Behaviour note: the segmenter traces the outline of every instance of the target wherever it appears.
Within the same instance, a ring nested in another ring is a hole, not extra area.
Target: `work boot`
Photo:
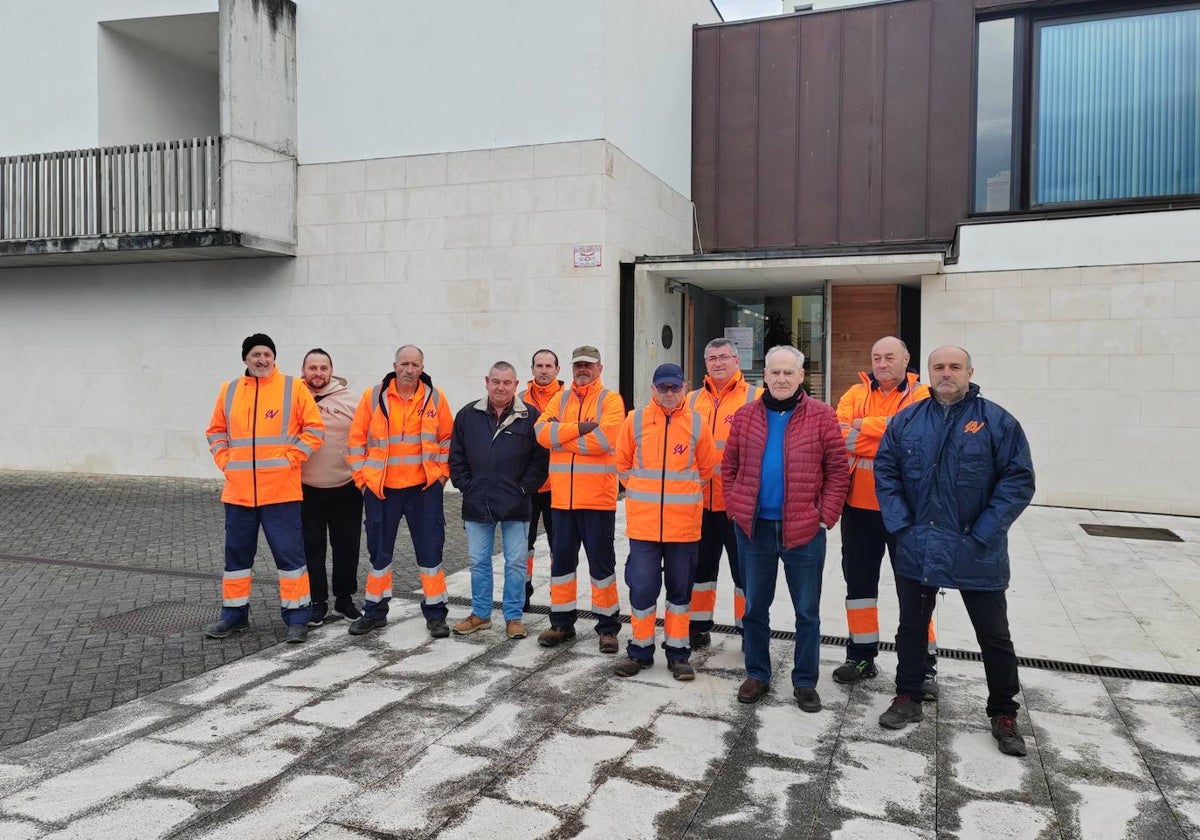
[[[601,653],[614,654],[619,651],[619,644],[615,634],[605,633],[599,634],[598,648]]]
[[[834,670],[832,674],[834,681],[843,684],[852,684],[861,680],[877,677],[878,671],[872,660],[858,660],[848,659]]]
[[[748,677],[740,686],[737,694],[737,698],[740,703],[747,704],[753,704],[759,701],[763,695],[767,693],[769,689],[769,683],[764,683],[754,678]]]
[[[1001,714],[991,717],[991,731],[993,736],[997,741],[999,751],[1004,754],[1018,757],[1026,755],[1026,746],[1023,738],[1019,733],[1015,716],[1008,714]]]
[[[362,613],[356,606],[350,596],[343,596],[335,599],[332,616],[336,617],[330,620],[336,620],[336,618],[345,618],[352,621],[362,617]]]
[[[506,621],[506,633],[508,638],[512,640],[517,640],[526,638],[528,634],[526,628],[520,619],[513,619]]]
[[[285,642],[291,644],[297,644],[306,641],[308,633],[308,628],[306,624],[302,623],[288,624]]]
[[[537,640],[539,645],[547,647],[556,647],[564,641],[575,638],[576,634],[574,627],[554,627],[552,626],[540,634]]]
[[[822,703],[818,691],[813,687],[795,687],[794,692],[794,696],[801,710],[808,713],[815,713],[821,711],[822,707]]]
[[[701,631],[690,634],[689,641],[690,647],[694,650],[707,647],[711,645],[711,634],[707,631]]]
[[[458,635],[467,635],[480,630],[491,629],[492,623],[490,619],[481,618],[472,613],[464,620],[454,625],[453,632]]]
[[[446,638],[450,636],[450,630],[447,623],[444,619],[428,619],[426,625],[431,637],[435,639]]]
[[[618,661],[613,670],[614,674],[621,677],[629,677],[638,674],[641,670],[652,667],[653,661],[645,662],[626,656]]]
[[[695,678],[695,671],[688,661],[681,660],[668,662],[668,668],[675,680],[680,681],[693,681]]]
[[[327,602],[312,602],[310,606],[310,617],[307,623],[307,627],[314,628],[321,627],[324,623],[328,610]]]
[[[897,730],[902,729],[909,724],[918,722],[923,719],[923,712],[920,704],[911,695],[901,694],[895,697],[890,706],[879,718],[879,724],[885,728]]]
[[[348,629],[349,634],[357,636],[366,634],[374,630],[382,628],[386,626],[387,622],[387,618],[373,618],[363,615],[351,623]]]
[[[939,689],[935,673],[927,673],[922,686],[922,700],[926,702],[937,702],[939,694]]]
[[[204,627],[203,632],[206,637],[217,639],[223,639],[235,633],[243,632],[249,628],[249,623],[247,618],[240,621],[232,621],[222,620]]]

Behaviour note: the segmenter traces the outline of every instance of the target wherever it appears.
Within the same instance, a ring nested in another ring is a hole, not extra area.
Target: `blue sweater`
[[[767,410],[768,434],[763,454],[762,471],[757,504],[759,518],[776,521],[781,521],[783,517],[784,491],[785,487],[784,461],[784,445],[786,428],[794,409],[783,412]]]

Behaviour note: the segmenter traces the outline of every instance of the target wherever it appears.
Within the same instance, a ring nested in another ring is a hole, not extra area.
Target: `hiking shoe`
[[[770,685],[753,678],[748,677],[740,686],[737,694],[737,698],[740,703],[747,704],[753,704],[759,701],[763,695],[767,693]]]
[[[291,644],[297,644],[306,641],[308,634],[308,626],[302,623],[288,625],[285,638],[285,642]]]
[[[794,692],[794,696],[801,710],[808,713],[815,713],[821,711],[822,707],[822,703],[818,691],[813,687],[795,687]]]
[[[526,638],[528,634],[526,628],[520,619],[513,619],[506,621],[506,634],[509,639],[513,640],[517,640]]]
[[[235,633],[243,632],[249,628],[248,618],[241,621],[232,621],[222,620],[212,624],[207,625],[203,629],[204,636],[216,639],[223,639]]]
[[[601,633],[599,636],[598,648],[601,653],[614,654],[618,652],[619,648],[619,644],[615,634]]]
[[[556,647],[564,641],[575,638],[576,632],[574,627],[554,627],[552,626],[540,634],[537,640],[539,645],[547,647]]]
[[[491,620],[479,617],[472,613],[464,620],[454,625],[453,632],[458,635],[467,635],[480,630],[491,629],[492,625]]]
[[[902,729],[909,724],[918,722],[923,719],[923,712],[920,704],[911,695],[901,694],[895,697],[890,706],[879,718],[880,725],[885,728],[897,730]]]
[[[430,619],[426,621],[426,625],[431,637],[435,639],[446,638],[450,636],[450,630],[447,623],[444,619]]]
[[[859,660],[847,659],[843,664],[835,669],[832,674],[834,681],[843,684],[852,684],[864,679],[874,678],[879,674],[873,660]]]
[[[386,626],[387,622],[387,618],[373,618],[363,615],[351,623],[348,629],[349,634],[357,636],[366,634],[374,630],[382,628]]]
[[[997,742],[999,751],[1004,754],[1014,756],[1026,756],[1026,746],[1023,738],[1019,733],[1015,716],[1008,714],[1001,714],[991,717],[991,732]]]
[[[926,674],[922,687],[922,700],[926,702],[934,702],[938,701],[939,689],[935,673]]]
[[[324,623],[328,610],[328,606],[326,602],[312,602],[310,606],[310,617],[306,625],[311,628],[321,627]]]
[[[641,670],[652,667],[653,661],[645,662],[629,657],[625,657],[618,661],[613,670],[614,674],[621,677],[628,677],[638,674]]]
[[[693,681],[695,678],[695,671],[688,661],[678,661],[668,662],[668,668],[674,679],[678,681]]]
[[[693,650],[707,647],[711,645],[711,634],[707,631],[703,631],[690,634],[689,642],[690,646]]]
[[[363,614],[356,606],[353,601],[349,596],[336,598],[330,620],[337,620],[337,618],[345,618],[352,621],[361,618]]]

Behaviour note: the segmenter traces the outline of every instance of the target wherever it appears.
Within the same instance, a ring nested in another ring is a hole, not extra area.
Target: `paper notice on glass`
[[[724,337],[734,345],[740,358],[739,369],[744,370],[752,370],[754,358],[753,346],[754,342],[754,327],[724,327]]]

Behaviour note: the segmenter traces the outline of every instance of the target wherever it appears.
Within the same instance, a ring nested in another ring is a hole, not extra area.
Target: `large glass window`
[[[1011,209],[1011,175],[1013,167],[1014,83],[1014,49],[1015,21],[1011,18],[982,22],[978,27],[975,158],[975,212],[1007,211]]]

